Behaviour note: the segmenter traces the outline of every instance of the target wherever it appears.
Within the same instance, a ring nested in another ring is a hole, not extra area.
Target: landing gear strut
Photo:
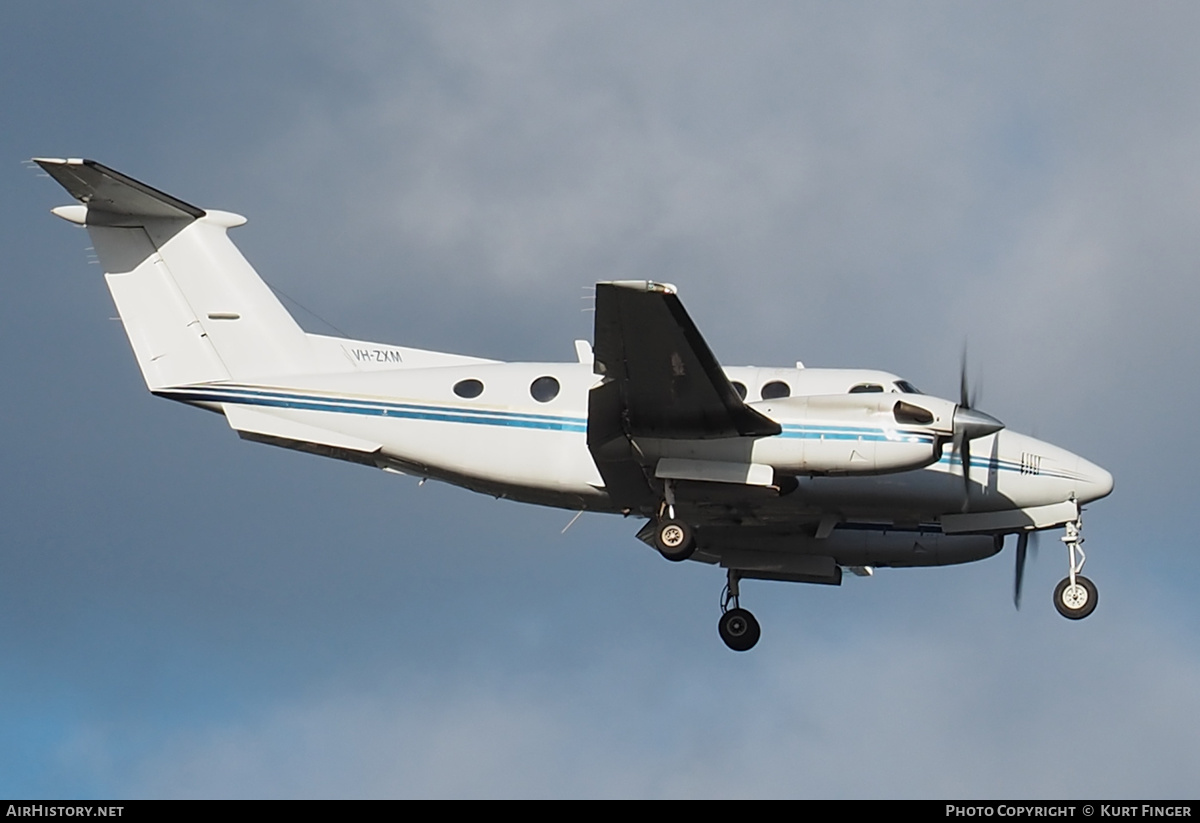
[[[728,569],[728,581],[722,595],[722,615],[718,624],[719,634],[727,646],[734,651],[748,651],[758,642],[761,632],[759,623],[749,611],[739,607],[738,581],[739,575],[735,569]],[[729,608],[732,603],[733,608]]]
[[[1054,605],[1060,614],[1069,619],[1078,620],[1087,617],[1095,610],[1098,600],[1097,588],[1090,580],[1081,574],[1086,558],[1081,546],[1084,540],[1081,534],[1082,524],[1081,517],[1066,524],[1064,536],[1060,539],[1067,545],[1069,557],[1069,574],[1056,587],[1054,593]]]

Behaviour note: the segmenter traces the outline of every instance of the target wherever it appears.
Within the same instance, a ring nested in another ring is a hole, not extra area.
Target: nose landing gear
[[[718,624],[718,630],[721,638],[730,649],[741,652],[750,650],[758,642],[761,632],[759,624],[755,617],[747,610],[740,608],[738,601],[738,585],[739,577],[736,570],[729,569],[727,575],[727,584],[722,595],[722,615]],[[729,608],[732,603],[733,608]]]
[[[1067,545],[1069,557],[1069,574],[1056,586],[1053,599],[1056,610],[1064,617],[1074,620],[1082,619],[1088,616],[1095,610],[1098,600],[1097,588],[1089,579],[1081,574],[1086,558],[1081,546],[1085,539],[1081,536],[1082,522],[1080,517],[1077,521],[1066,523],[1064,536],[1060,539]]]
[[[1054,594],[1054,604],[1059,613],[1066,618],[1077,620],[1088,616],[1093,612],[1097,604],[1098,594],[1095,586],[1089,578],[1076,574],[1074,584],[1069,577],[1064,579],[1056,586]]]

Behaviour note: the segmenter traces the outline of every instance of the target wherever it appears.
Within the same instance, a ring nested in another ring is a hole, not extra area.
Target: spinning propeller
[[[969,503],[971,455],[970,444],[971,440],[991,434],[1004,428],[1004,424],[995,418],[974,408],[977,392],[972,390],[968,383],[967,370],[967,356],[964,348],[960,370],[960,396],[953,420],[953,452],[958,458],[962,470],[963,486],[963,511],[967,510]],[[1030,546],[1030,531],[1021,531],[1018,536],[1016,552],[1014,582],[1014,604],[1019,610],[1025,566]],[[1032,550],[1036,555],[1036,531]]]
[[[992,416],[974,409],[974,393],[969,388],[967,374],[967,356],[964,348],[960,372],[960,399],[953,418],[953,454],[958,457],[962,471],[964,489],[963,511],[967,509],[969,501],[971,456],[970,449],[971,440],[991,434],[1004,428],[1004,424]]]
[[[1019,611],[1025,565],[1030,546],[1030,531],[1021,531],[1018,536],[1016,552],[1014,583],[1014,605]],[[1037,549],[1037,532],[1033,532],[1032,554],[1036,555]]]

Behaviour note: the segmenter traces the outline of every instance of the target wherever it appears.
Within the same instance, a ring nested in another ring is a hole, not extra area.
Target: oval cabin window
[[[790,396],[790,387],[786,382],[780,381],[771,381],[764,385],[761,390],[761,396],[763,400],[767,400],[785,398]]]
[[[477,397],[482,394],[484,387],[481,381],[477,379],[464,379],[455,384],[453,388],[454,393],[460,397],[469,399]]]
[[[558,380],[551,376],[542,376],[533,381],[530,387],[530,394],[537,401],[543,403],[549,402],[558,396],[560,389],[560,385]]]

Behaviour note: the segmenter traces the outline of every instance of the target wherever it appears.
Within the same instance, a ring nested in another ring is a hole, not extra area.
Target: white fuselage
[[[499,496],[574,509],[612,510],[601,477],[586,444],[588,391],[599,381],[589,364],[472,362],[467,365],[389,368],[381,356],[368,370],[243,384],[220,383],[166,390],[165,396],[214,408],[248,407],[273,417],[380,446],[380,460],[406,473],[437,478]],[[661,451],[656,456],[764,464],[800,479],[799,490],[764,507],[772,520],[790,511],[837,509],[845,519],[901,523],[930,522],[964,507],[961,468],[945,439],[882,414],[834,415],[813,413],[807,400],[867,402],[887,407],[901,399],[953,410],[953,402],[899,392],[897,376],[875,370],[726,368],[729,379],[746,387],[749,405],[783,425],[783,433],[774,437],[642,442],[643,449]],[[1111,492],[1111,474],[1062,448],[1004,429],[973,442],[969,506],[974,512],[1047,506],[1075,498],[1082,504]],[[534,381],[552,376],[560,388],[554,397],[541,403],[530,394]],[[852,464],[855,457],[872,463],[856,473],[829,471],[821,467]],[[789,397],[761,400],[764,386],[786,383]],[[482,389],[476,397],[457,397],[455,387],[465,381],[477,381]],[[851,386],[883,386],[883,392],[848,394]],[[906,455],[878,465],[882,453]]]

